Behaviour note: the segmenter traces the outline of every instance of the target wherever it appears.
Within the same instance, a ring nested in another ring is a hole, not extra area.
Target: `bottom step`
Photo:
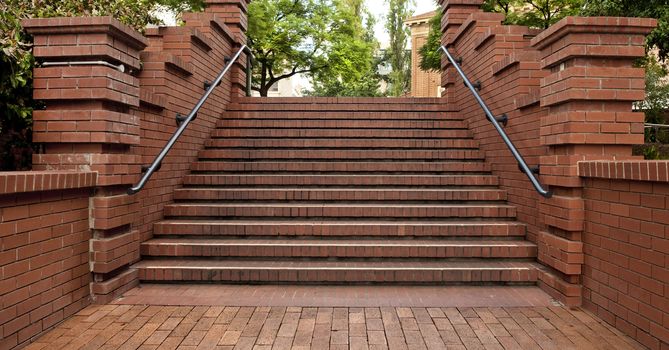
[[[309,261],[270,261],[196,260],[192,259],[186,260],[161,259],[140,261],[132,267],[138,269],[140,281],[162,281],[166,282],[181,281],[279,283],[290,282],[323,283],[437,283],[475,283],[479,282],[510,283],[536,283],[538,264],[531,262],[487,261],[463,262],[367,262]]]

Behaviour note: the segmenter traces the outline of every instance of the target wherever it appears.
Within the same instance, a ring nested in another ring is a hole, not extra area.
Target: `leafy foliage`
[[[2,2],[0,6],[0,140],[0,170],[21,170],[30,168],[31,140],[32,108],[32,69],[34,62],[33,56],[30,52],[30,45],[20,26],[20,17],[10,9],[8,3]]]
[[[544,29],[555,23],[566,16],[577,15],[581,9],[584,0],[486,0],[482,8],[484,11],[501,13],[505,14],[505,24],[515,24]]]
[[[375,55],[380,45],[374,36],[373,28],[375,23],[375,19],[364,6],[363,0],[342,0],[336,4],[336,20],[340,23],[342,30],[334,32],[331,38],[331,49],[328,55],[328,67],[314,72],[311,76],[313,89],[306,94],[313,96],[361,96],[372,97],[381,95],[379,88],[381,78],[377,71],[379,60]]]
[[[389,94],[393,96],[401,96],[408,92],[410,88],[411,76],[411,56],[410,52],[406,50],[407,43],[410,36],[409,28],[404,25],[404,21],[413,14],[410,8],[410,0],[386,0],[388,7],[388,12],[386,18],[386,28],[390,37],[390,46],[387,52],[387,57],[390,63],[391,69],[389,76]]]
[[[441,68],[441,59],[442,53],[439,49],[441,44],[441,25],[442,9],[438,8],[434,16],[429,20],[429,32],[425,44],[419,49],[420,61],[419,67],[424,71],[439,71]]]
[[[253,82],[253,89],[260,92],[261,96],[266,96],[270,87],[279,81],[301,73],[312,72],[327,67],[324,51],[327,47],[329,35],[335,24],[332,20],[333,13],[327,0],[311,0],[303,1],[281,0],[255,0],[249,6],[249,24],[247,33],[257,63],[254,67]]]
[[[545,29],[565,17],[578,14],[580,10],[583,0],[526,0],[521,2],[522,9],[528,9],[516,12],[512,12],[507,18],[507,23],[523,25],[534,28],[538,28]]]
[[[204,0],[154,0],[153,2],[161,7],[169,10],[174,13],[178,15],[184,12],[199,12],[204,10],[205,6]]]
[[[375,70],[373,56],[378,44],[369,32],[369,25],[363,29],[362,17],[365,10],[361,0],[255,0],[249,6],[249,27],[247,33],[257,63],[254,68],[253,89],[259,92],[261,96],[266,96],[270,87],[279,81],[301,73],[306,74],[314,81],[314,90],[308,93],[314,95],[376,95],[378,80],[374,76]],[[362,79],[372,79],[363,84]]]
[[[646,99],[638,105],[645,112],[645,122],[651,124],[669,124],[669,80],[666,79],[668,74],[666,66],[661,65],[652,55],[645,58],[641,64],[646,70],[645,81]],[[652,128],[645,128],[645,142],[655,142],[669,144],[669,128]]]

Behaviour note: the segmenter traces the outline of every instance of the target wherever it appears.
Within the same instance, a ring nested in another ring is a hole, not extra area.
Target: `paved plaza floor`
[[[144,285],[130,291],[109,305],[90,305],[35,341],[27,349],[347,349],[644,349],[640,345],[586,311],[560,306],[536,287],[402,287],[254,286],[171,285]]]

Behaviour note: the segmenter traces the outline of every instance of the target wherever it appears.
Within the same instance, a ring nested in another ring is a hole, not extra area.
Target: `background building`
[[[424,13],[408,18],[405,23],[411,30],[411,42],[412,52],[411,59],[412,63],[411,86],[411,97],[440,97],[440,74],[437,72],[428,72],[421,70],[419,66],[420,62],[420,57],[419,50],[426,42],[429,30],[429,21],[435,15],[435,11]]]

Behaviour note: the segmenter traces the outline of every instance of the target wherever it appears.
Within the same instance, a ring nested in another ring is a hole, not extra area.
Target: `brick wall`
[[[585,218],[585,230],[583,239],[585,258],[582,278],[583,284],[583,306],[595,313],[601,318],[652,349],[667,349],[669,345],[669,161],[650,161],[622,162],[579,162],[579,173],[584,180]]]
[[[108,302],[138,284],[137,273],[130,266],[140,258],[139,243],[151,237],[153,223],[161,219],[164,205],[171,201],[174,189],[178,187],[232,97],[244,92],[245,55],[241,56],[200,110],[197,117],[177,142],[143,191],[136,195],[128,195],[125,191],[140,179],[142,165],[150,164],[176,130],[176,114],[187,115],[205,92],[205,81],[213,81],[246,38],[239,28],[245,28],[246,1],[210,0],[206,12],[184,14],[185,26],[147,29],[145,36],[109,17],[30,19],[23,22],[25,29],[34,36],[36,61],[60,65],[36,67],[34,97],[45,102],[46,110],[35,111],[34,140],[43,146],[43,152],[34,156],[34,168],[38,170],[84,170],[98,172],[97,188],[91,201],[91,223],[90,266],[92,274],[91,289],[93,300],[99,303]],[[63,63],[73,61],[101,61],[126,67],[121,71],[104,65],[71,66]]]
[[[419,50],[425,45],[429,31],[429,20],[434,16],[434,12],[430,12],[424,14],[418,15],[407,20],[405,23],[411,30],[411,44],[412,48],[411,53],[411,97],[439,97],[440,79],[440,72],[436,71],[425,71],[420,68],[420,55]]]
[[[442,84],[445,89],[445,101],[463,114],[492,167],[493,172],[500,177],[500,185],[509,192],[509,202],[518,208],[518,219],[528,224],[527,238],[538,245],[538,259],[545,267],[539,275],[539,285],[554,297],[569,305],[581,304],[580,276],[584,257],[582,239],[584,224],[583,184],[576,171],[576,162],[580,160],[611,159],[632,159],[631,144],[642,141],[643,114],[632,112],[632,102],[643,98],[643,69],[633,68],[633,60],[643,55],[643,38],[655,24],[654,20],[619,18],[566,18],[545,31],[532,30],[526,27],[502,25],[503,14],[481,12],[482,0],[443,0],[442,42],[454,56],[462,58],[462,68],[472,82],[481,82],[480,94],[495,115],[508,115],[508,123],[504,130],[530,166],[540,165],[539,181],[553,192],[553,198],[545,199],[537,194],[524,174],[519,171],[517,163],[469,90],[462,85],[462,80],[448,62],[442,61]]]
[[[495,13],[484,13],[479,9],[483,1],[461,0],[441,2],[445,8],[442,41],[454,57],[462,57],[461,66],[472,82],[481,82],[479,93],[495,116],[507,115],[509,123],[503,128],[529,166],[540,165],[540,156],[546,154],[548,148],[540,143],[541,120],[547,115],[547,109],[540,104],[540,91],[541,81],[548,73],[540,68],[538,52],[530,46],[532,40],[540,31],[521,26],[502,25],[503,15]],[[517,218],[527,225],[527,239],[540,245],[542,225],[540,207],[541,198],[534,189],[524,173],[519,170],[517,162],[468,89],[463,86],[462,80],[449,63],[443,62],[442,84],[446,90],[443,95],[451,107],[463,114],[486,156],[486,162],[490,163],[493,173],[500,177],[500,186],[509,193],[508,202],[517,207]],[[562,291],[555,292],[556,286],[561,283],[559,273],[548,269],[540,273],[540,285],[556,297],[564,301],[578,294],[578,290],[562,285]],[[546,258],[545,250],[539,250],[539,256]],[[451,18],[455,19],[456,25],[448,24]],[[581,301],[571,299],[568,303],[575,304]]]
[[[654,20],[618,18],[568,18],[543,32],[522,27],[501,25],[502,18],[499,14],[483,13],[478,0],[443,0],[445,11],[442,23],[442,42],[454,56],[462,58],[462,68],[472,81],[480,81],[482,87],[479,92],[495,115],[507,114],[509,124],[503,128],[530,166],[541,164],[539,180],[554,192],[552,199],[544,199],[535,192],[468,89],[463,87],[462,80],[448,62],[443,62],[442,85],[446,90],[443,96],[451,108],[463,114],[504,189],[509,192],[509,202],[518,208],[518,219],[528,225],[527,237],[538,244],[538,259],[545,267],[539,275],[539,285],[550,294],[570,306],[583,305],[619,329],[653,349],[667,348],[669,344],[669,269],[669,188],[666,162],[632,161],[631,144],[642,142],[643,114],[632,112],[632,102],[643,98],[643,70],[633,67],[633,59],[643,55],[643,37],[655,24]],[[600,160],[609,162],[580,162],[580,173],[577,161]]]
[[[131,112],[141,120],[140,144],[132,148],[133,153],[141,155],[143,164],[150,164],[172,135],[176,127],[175,114],[187,115],[204,93],[204,81],[213,81],[226,63],[225,59],[234,55],[238,49],[236,38],[225,23],[208,13],[185,14],[186,26],[148,29],[146,35],[150,43],[141,55],[144,66],[138,77],[141,88],[140,105]],[[233,78],[229,71],[222,82],[199,111],[197,119],[192,122],[164,161],[160,171],[156,172],[143,190],[136,195],[140,203],[140,215],[134,225],[138,230],[142,241],[151,238],[153,223],[162,219],[164,205],[172,201],[173,193],[189,170],[191,163],[197,159],[198,152],[203,146],[232,97]]]
[[[0,349],[8,349],[28,341],[89,304],[89,285],[91,278],[89,271],[89,241],[91,234],[89,227],[89,197],[97,179],[97,174],[92,172],[13,172],[0,174]]]

